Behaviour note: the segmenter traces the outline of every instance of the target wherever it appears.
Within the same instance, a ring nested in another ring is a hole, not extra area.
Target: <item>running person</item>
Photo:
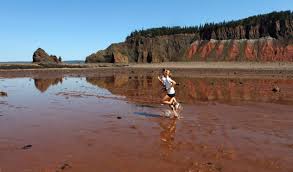
[[[171,72],[170,74],[170,70],[164,69],[162,71],[162,76],[158,78],[164,87],[167,93],[168,94],[164,96],[162,100],[162,103],[167,104],[169,105],[172,110],[173,110],[176,117],[179,117],[178,113],[176,111],[179,107],[179,103],[177,101],[175,97],[176,94],[175,93],[174,85],[176,85],[176,82],[170,78]]]

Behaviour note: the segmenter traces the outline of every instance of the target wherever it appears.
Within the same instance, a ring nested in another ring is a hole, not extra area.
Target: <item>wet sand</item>
[[[231,76],[217,75],[213,76],[197,75],[181,70],[186,75],[180,76],[180,70],[174,72],[174,77],[180,84],[177,88],[177,97],[184,107],[182,114],[184,118],[180,120],[169,119],[159,116],[168,108],[159,104],[161,93],[156,77],[157,71],[150,68],[147,73],[140,70],[105,69],[105,73],[95,71],[80,73],[60,72],[56,75],[39,72],[33,73],[23,73],[24,77],[19,74],[10,76],[2,74],[0,81],[0,90],[8,93],[8,97],[0,97],[0,172],[13,172],[26,171],[30,172],[65,171],[160,171],[245,172],[249,171],[268,172],[286,172],[293,171],[293,80],[290,76],[276,75],[242,75],[231,73]],[[280,91],[272,91],[277,85]]]
[[[82,76],[108,76],[117,73],[124,73],[128,74],[135,73],[157,73],[161,68],[170,68],[176,76],[187,77],[245,77],[249,78],[262,77],[293,77],[293,63],[283,62],[276,63],[268,62],[264,63],[246,62],[173,62],[165,62],[163,63],[141,64],[114,64],[110,63],[88,64],[81,64],[65,67],[66,64],[57,68],[52,67],[48,68],[38,68],[36,64],[0,64],[0,77],[8,78],[13,77],[43,77],[75,76],[79,77]],[[24,67],[17,68],[19,65]],[[14,65],[17,65],[15,68]]]

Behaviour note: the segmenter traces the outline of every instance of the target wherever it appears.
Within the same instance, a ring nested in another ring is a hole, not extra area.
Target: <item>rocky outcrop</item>
[[[126,63],[130,62],[147,63],[153,63],[171,61],[181,61],[181,58],[185,53],[186,48],[188,47],[194,38],[194,34],[180,34],[176,35],[164,36],[154,37],[156,38],[142,37],[129,39],[122,43],[117,44],[113,44],[105,50],[99,51],[96,53],[91,55],[86,58],[86,62],[94,63],[95,62],[105,62]]]
[[[33,62],[36,63],[61,63],[61,57],[57,58],[57,56],[53,55],[48,55],[43,49],[39,48],[34,52],[33,57]]]
[[[7,97],[8,95],[6,92],[0,91],[0,97]]]

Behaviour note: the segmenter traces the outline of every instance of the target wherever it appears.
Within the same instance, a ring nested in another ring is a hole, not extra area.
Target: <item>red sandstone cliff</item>
[[[99,62],[103,62],[126,63],[130,62],[145,63],[153,63],[169,61],[238,61],[275,62],[284,61],[289,62],[293,61],[293,14],[290,10],[283,12],[273,12],[268,14],[253,16],[242,20],[212,24],[214,23],[207,24],[202,27],[168,27],[154,28],[132,32],[127,38],[125,42],[110,45],[106,50],[102,50],[92,54],[86,58],[86,62],[92,63]]]
[[[288,42],[275,39],[267,37],[269,38],[254,39],[246,40],[247,39],[237,40],[221,40],[199,41],[195,41],[187,48],[186,53],[182,60],[195,61],[249,61],[266,62],[270,61],[271,62],[282,61],[293,62],[293,45]]]
[[[144,37],[137,39],[126,40],[126,42],[112,45],[107,50],[100,51],[86,58],[86,62],[105,62],[126,63],[130,62],[147,63],[154,63],[170,61],[244,61],[267,62],[277,62],[281,61],[288,62],[293,62],[293,44],[291,40],[280,40],[268,37],[257,39],[224,40],[197,40],[192,42],[193,35],[182,35],[161,36],[153,38],[148,38]]]

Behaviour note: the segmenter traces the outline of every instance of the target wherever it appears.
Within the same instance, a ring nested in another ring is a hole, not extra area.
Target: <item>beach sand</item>
[[[177,76],[192,77],[208,76],[221,77],[233,77],[237,76],[244,77],[258,77],[262,76],[267,77],[293,77],[293,63],[281,62],[277,63],[273,63],[267,62],[268,63],[242,62],[170,62],[164,62],[166,63],[142,64],[113,64],[109,63],[91,64],[65,65],[54,69],[54,65],[49,68],[40,68],[35,64],[0,64],[0,77],[8,78],[11,77],[18,77],[55,76],[67,76],[65,75],[75,76],[106,75],[116,73],[127,73],[135,71],[141,73],[157,73],[163,68],[167,68],[172,69],[173,74]],[[18,67],[19,65],[24,67]]]

